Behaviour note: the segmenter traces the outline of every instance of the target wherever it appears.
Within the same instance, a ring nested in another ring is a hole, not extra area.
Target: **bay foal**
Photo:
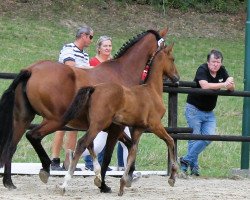
[[[69,109],[65,114],[64,118],[66,122],[75,118],[80,120],[83,110],[88,110],[89,128],[86,134],[81,138],[78,141],[75,152],[72,158],[68,173],[62,186],[64,191],[68,181],[72,176],[77,163],[83,152],[94,139],[99,132],[109,127],[111,123],[133,127],[134,131],[131,134],[133,145],[129,152],[127,165],[123,176],[120,181],[120,188],[119,195],[123,195],[125,185],[126,186],[130,186],[132,181],[130,171],[130,167],[134,164],[138,145],[139,139],[143,131],[147,129],[151,130],[152,132],[165,142],[169,149],[171,166],[171,173],[168,181],[171,186],[174,186],[177,168],[177,164],[174,154],[174,150],[175,146],[172,138],[166,131],[161,122],[161,120],[165,113],[166,109],[164,105],[162,96],[163,88],[163,75],[165,75],[173,81],[171,82],[176,82],[180,79],[174,62],[174,58],[172,52],[173,45],[164,48],[157,52],[152,62],[149,76],[145,84],[129,88],[115,83],[105,83],[90,87],[84,87],[79,90]],[[94,183],[100,187],[102,183],[99,183],[98,180]]]

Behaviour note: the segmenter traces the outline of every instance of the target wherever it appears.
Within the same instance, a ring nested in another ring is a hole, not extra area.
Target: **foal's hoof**
[[[60,196],[61,194],[63,196],[65,194],[66,190],[64,187],[59,187]]]
[[[168,181],[169,185],[173,187],[175,183],[175,180],[173,179],[168,179]]]
[[[40,179],[43,183],[47,183],[48,181],[49,176],[50,174],[46,171],[43,169],[41,169],[39,173],[39,177]]]
[[[120,190],[118,194],[118,196],[122,196],[124,193],[125,192]]]
[[[99,178],[101,177],[96,176],[94,180],[94,184],[98,187],[101,187],[102,183],[101,179]]]

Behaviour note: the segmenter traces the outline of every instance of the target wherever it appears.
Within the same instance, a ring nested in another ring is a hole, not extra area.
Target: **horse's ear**
[[[168,31],[168,28],[165,28],[159,31],[159,35],[163,38],[165,38]]]

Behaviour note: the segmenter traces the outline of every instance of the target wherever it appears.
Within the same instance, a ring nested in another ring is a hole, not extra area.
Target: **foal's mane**
[[[145,31],[139,34],[131,39],[125,43],[123,45],[116,54],[115,53],[114,59],[119,58],[124,55],[127,50],[141,39],[146,35],[149,33],[151,33],[155,35],[157,42],[161,37],[157,31],[153,30],[148,30],[146,31]]]

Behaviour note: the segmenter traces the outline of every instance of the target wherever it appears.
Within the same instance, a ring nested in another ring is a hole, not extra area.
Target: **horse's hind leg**
[[[55,131],[60,129],[64,125],[61,122],[55,121],[50,120],[50,121],[44,119],[42,123],[38,126],[27,132],[26,135],[27,139],[28,139],[38,155],[40,160],[42,164],[42,168],[39,173],[39,176],[42,182],[47,183],[50,173],[50,167],[51,161],[49,157],[46,152],[41,143],[42,139],[47,135]]]
[[[13,183],[11,177],[11,165],[13,156],[16,150],[17,145],[21,139],[26,130],[29,126],[35,115],[32,109],[27,104],[25,99],[21,92],[21,85],[19,85],[16,90],[15,103],[13,113],[13,136],[10,149],[7,155],[9,158],[5,164],[4,168],[3,183],[5,187],[11,189],[15,189],[16,187]]]
[[[13,183],[11,177],[11,165],[13,156],[16,151],[16,149],[17,145],[25,131],[25,128],[22,128],[22,124],[19,126],[14,126],[15,128],[14,135],[16,139],[16,140],[11,143],[11,147],[9,149],[8,155],[7,155],[9,158],[5,164],[4,167],[3,184],[6,188],[11,189],[16,189],[16,187]]]

